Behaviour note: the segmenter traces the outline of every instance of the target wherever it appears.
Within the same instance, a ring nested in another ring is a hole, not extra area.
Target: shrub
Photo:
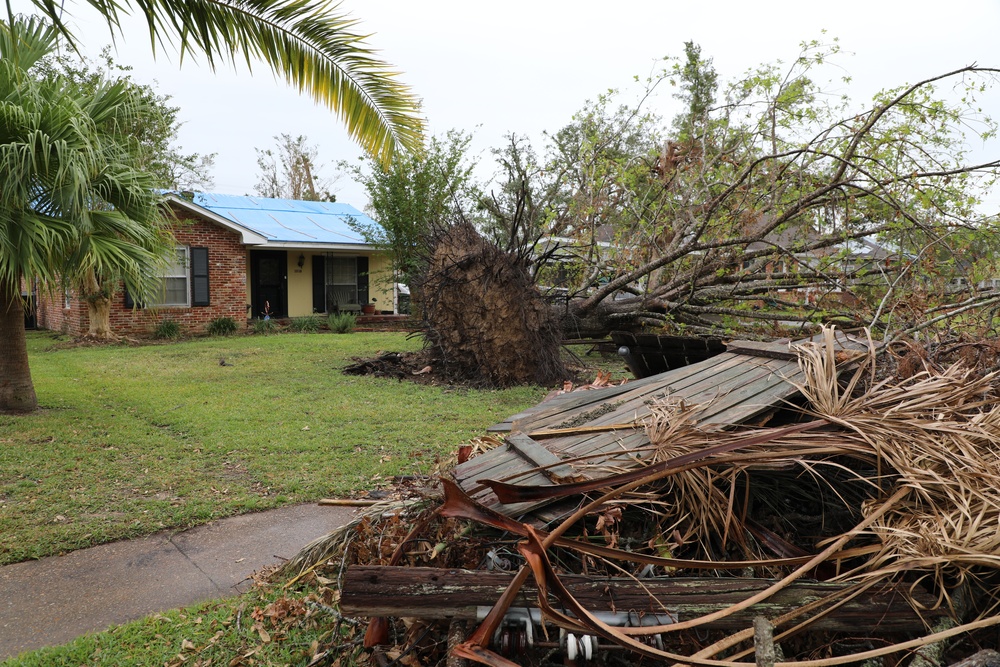
[[[176,321],[168,319],[164,319],[155,327],[153,334],[154,338],[159,339],[174,339],[179,338],[181,334],[181,330],[180,326]]]
[[[290,327],[293,331],[307,333],[317,332],[322,324],[322,321],[320,317],[316,315],[310,315],[308,316],[298,317],[291,320]]]
[[[252,328],[254,334],[269,334],[278,332],[280,329],[280,325],[276,320],[270,319],[259,319],[253,321]]]
[[[328,323],[329,328],[332,332],[344,334],[353,332],[356,325],[356,317],[353,313],[347,312],[329,314]]]
[[[236,321],[230,317],[219,317],[210,321],[206,327],[209,334],[215,336],[227,336],[237,332],[239,327]]]

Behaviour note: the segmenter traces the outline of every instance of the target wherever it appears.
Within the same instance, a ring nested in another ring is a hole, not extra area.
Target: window
[[[189,297],[190,293],[188,267],[189,267],[188,248],[184,247],[175,248],[175,253],[161,277],[161,287],[156,291],[157,297],[151,305],[156,306],[186,306],[190,304]]]
[[[140,307],[175,307],[206,306],[210,304],[208,248],[200,247],[177,247],[159,279],[161,284],[154,291],[155,296],[152,302],[147,304],[140,304]],[[125,308],[132,308],[135,304],[130,294],[125,290]]]

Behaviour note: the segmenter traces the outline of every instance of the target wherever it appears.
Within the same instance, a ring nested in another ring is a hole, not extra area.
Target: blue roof
[[[347,221],[354,220],[365,225],[377,224],[373,219],[348,204],[228,195],[209,193],[194,193],[193,203],[265,237],[269,243],[360,245],[367,244],[362,236],[351,228]]]

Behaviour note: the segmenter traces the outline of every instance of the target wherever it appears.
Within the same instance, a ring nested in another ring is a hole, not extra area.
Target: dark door
[[[251,296],[252,308],[251,317],[255,319],[262,319],[267,313],[272,318],[282,318],[287,317],[287,276],[288,266],[287,253],[283,251],[251,251]]]

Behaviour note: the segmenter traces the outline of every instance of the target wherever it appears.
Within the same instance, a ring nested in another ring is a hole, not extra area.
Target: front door
[[[286,251],[251,251],[251,297],[252,307],[251,318],[261,319],[268,315],[272,318],[287,318],[287,282],[288,260]]]

